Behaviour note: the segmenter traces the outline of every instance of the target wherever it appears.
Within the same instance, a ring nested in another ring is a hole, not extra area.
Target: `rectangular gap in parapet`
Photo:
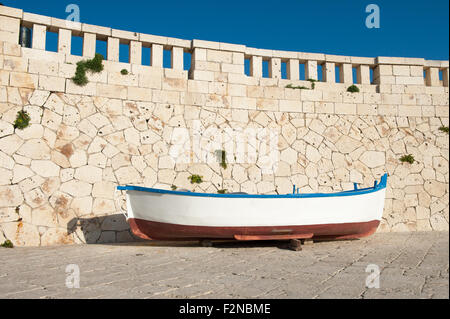
[[[370,68],[370,83],[373,84],[374,82],[374,68]]]
[[[245,75],[249,76],[251,75],[250,72],[250,58],[245,58],[244,61],[244,69]]]
[[[71,40],[71,55],[82,56],[83,54],[83,37],[72,35]]]
[[[318,81],[323,81],[323,65],[319,64],[317,66],[317,71]]]
[[[353,84],[357,84],[357,67],[352,67],[352,76]]]
[[[130,45],[126,43],[120,43],[119,48],[119,62],[125,63],[129,63]]]
[[[299,79],[302,80],[306,80],[306,73],[305,69],[306,65],[305,63],[300,63],[299,66]]]
[[[336,83],[340,83],[341,82],[340,79],[340,75],[341,67],[340,65],[336,65],[335,68],[335,81]]]
[[[183,70],[185,71],[189,71],[191,69],[191,65],[192,55],[190,52],[185,52],[187,51],[183,52]]]
[[[281,64],[281,78],[283,79],[287,79],[287,63],[286,61],[282,61]]]
[[[163,68],[172,68],[171,57],[171,50],[167,49],[164,49],[163,52]]]
[[[439,74],[438,72],[439,76],[439,81],[443,81],[443,70],[439,70]]]
[[[107,42],[105,41],[96,39],[96,47],[95,52],[100,54],[105,58],[103,59],[107,59]]]
[[[58,33],[54,32],[51,32],[47,30],[46,33],[46,41],[45,50],[48,51],[57,52],[58,50]]]
[[[269,61],[267,60],[263,60],[262,65],[262,77],[265,78],[269,78]]]
[[[151,48],[149,47],[144,47],[143,45],[142,50],[142,65],[149,66],[150,66],[151,56]]]

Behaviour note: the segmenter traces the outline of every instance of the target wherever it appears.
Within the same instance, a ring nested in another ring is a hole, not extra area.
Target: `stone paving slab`
[[[25,298],[122,298],[275,298],[297,299],[302,298],[449,298],[449,232],[418,232],[414,233],[381,233],[365,239],[351,241],[319,242],[304,246],[302,251],[296,252],[286,249],[286,242],[279,242],[215,243],[213,247],[201,247],[195,242],[153,242],[103,245],[79,245],[55,247],[0,249],[0,298],[6,299]],[[70,289],[66,287],[66,267],[71,264],[78,265],[80,272],[80,288]],[[366,271],[367,265],[377,265],[379,272],[379,288],[366,288],[366,279],[371,273]]]

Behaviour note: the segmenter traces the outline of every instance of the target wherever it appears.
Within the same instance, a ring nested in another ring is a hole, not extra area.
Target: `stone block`
[[[221,66],[221,72],[232,73],[244,74],[244,65],[239,65],[224,63],[222,63]]]
[[[335,83],[335,63],[329,62],[327,62],[322,65],[322,78],[324,82],[331,83]]]
[[[357,83],[362,84],[371,84],[370,77],[370,69],[369,65],[361,65],[357,67]]]
[[[376,104],[357,104],[357,114],[360,115],[369,115],[373,116],[378,114],[378,105]]]
[[[282,112],[302,112],[302,102],[293,100],[280,100],[279,103],[279,111]]]
[[[29,73],[45,75],[52,76],[58,76],[59,72],[59,64],[58,62],[46,61],[31,59],[29,61],[28,71]]]
[[[356,115],[356,104],[348,103],[335,103],[335,110],[336,114],[351,115]]]
[[[33,27],[32,48],[35,49],[41,50],[45,50],[46,44],[46,28],[48,28],[44,25],[34,24]]]
[[[286,70],[287,74],[287,78],[290,80],[299,80],[299,60],[295,59],[289,59],[287,64],[287,68]]]
[[[256,56],[252,56],[250,62],[250,74],[252,77],[256,77],[258,78],[262,77],[262,57]]]
[[[399,105],[398,108],[398,116],[417,117],[421,117],[422,115],[422,110],[421,106],[413,105]]]
[[[21,73],[11,72],[10,77],[10,86],[24,88],[36,89],[38,86],[38,76],[36,75],[25,73]]]
[[[58,34],[58,52],[69,55],[71,54],[72,30],[63,29],[59,29]]]
[[[90,58],[95,56],[96,48],[96,34],[92,33],[84,33],[83,36],[83,57],[88,57]]]
[[[208,48],[207,53],[207,61],[225,63],[232,64],[233,60],[233,56],[232,52],[228,52],[215,50],[209,50]]]
[[[163,36],[152,35],[140,33],[139,36],[139,41],[144,43],[147,44],[152,44],[167,45],[168,43],[168,38]]]
[[[231,99],[232,103],[231,104],[232,108],[245,109],[256,109],[256,100],[255,98],[241,97],[232,97]]]
[[[97,88],[96,86],[98,96],[110,98],[127,99],[127,87],[125,86],[114,85],[99,83],[97,83]]]
[[[113,61],[118,62],[119,60],[119,53],[120,41],[118,38],[108,37],[107,44],[107,55],[106,59],[110,61]]]
[[[189,80],[188,79],[187,88],[187,92],[194,93],[208,93],[209,91],[209,82],[205,81]]]
[[[271,58],[269,61],[269,78],[276,79],[281,79],[281,59],[279,58]]]
[[[82,26],[82,32],[85,33],[91,33],[96,34],[102,36],[102,38],[109,37],[113,34],[112,33],[111,28],[94,25],[87,24],[83,23]]]
[[[192,79],[196,80],[205,81],[210,81],[210,82],[214,81],[214,72],[208,71],[194,70],[192,73]]]
[[[171,65],[173,69],[178,70],[183,70],[184,68],[184,61],[183,63],[184,57],[184,52],[182,47],[173,47],[171,51]]]
[[[40,90],[44,90],[56,92],[64,92],[65,90],[65,79],[63,78],[51,76],[41,75],[39,75],[39,83],[38,87]]]
[[[3,42],[3,47],[2,47],[4,55],[21,57],[21,46],[17,44],[8,42]],[[1,48],[1,44],[0,46]]]
[[[129,60],[131,64],[136,64],[141,65],[142,63],[142,43],[137,41],[130,41],[129,54]]]
[[[396,76],[395,79],[395,84],[400,84],[411,85],[409,84],[416,85],[422,85],[424,84],[424,80],[423,76],[419,77],[412,77],[400,76]]]
[[[395,76],[404,76],[408,77],[411,75],[410,72],[410,68],[409,66],[401,65],[393,65],[392,68],[392,74]]]
[[[139,87],[146,88],[161,89],[162,85],[162,68],[160,71],[145,73],[139,74],[139,80],[138,78],[139,83]]]
[[[148,88],[128,87],[127,90],[128,93],[127,96],[129,100],[142,101],[151,101],[152,99],[152,90]]]
[[[23,10],[2,5],[1,7],[0,5],[0,16],[5,16],[22,19],[23,15]]]

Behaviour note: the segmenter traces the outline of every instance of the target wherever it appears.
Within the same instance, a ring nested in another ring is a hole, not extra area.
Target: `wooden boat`
[[[141,238],[161,240],[215,239],[258,240],[319,238],[326,239],[350,239],[368,236],[375,232],[381,220],[384,207],[387,178],[387,174],[371,188],[358,189],[355,183],[355,190],[326,194],[301,194],[294,188],[293,194],[279,195],[220,194],[195,193],[186,191],[172,191],[134,186],[119,186],[118,190],[126,191],[127,205],[126,217],[133,233]]]

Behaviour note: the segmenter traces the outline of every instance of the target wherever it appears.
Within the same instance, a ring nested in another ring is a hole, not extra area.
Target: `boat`
[[[151,240],[206,240],[229,239],[242,241],[253,240],[320,239],[355,239],[365,237],[375,233],[380,223],[383,214],[387,181],[386,173],[379,182],[375,181],[374,186],[369,188],[359,188],[356,183],[353,190],[334,193],[301,193],[294,187],[292,194],[272,195],[254,195],[242,193],[230,194],[220,194],[198,193],[187,191],[173,191],[135,186],[118,186],[117,190],[126,191],[126,206],[128,211],[124,212],[133,234],[141,238]]]

